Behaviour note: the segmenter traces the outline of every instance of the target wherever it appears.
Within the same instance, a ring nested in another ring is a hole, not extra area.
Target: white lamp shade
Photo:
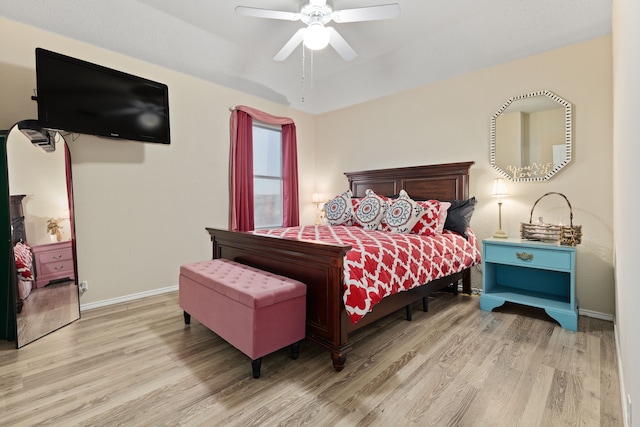
[[[329,31],[320,23],[316,22],[310,24],[306,29],[304,33],[303,38],[304,45],[308,48],[312,50],[319,50],[324,48],[328,45],[330,36]]]
[[[323,194],[321,193],[313,193],[312,198],[312,203],[322,203],[324,200]]]
[[[492,191],[491,195],[495,197],[505,197],[509,195],[506,186],[505,182],[503,178],[496,178],[494,182]]]

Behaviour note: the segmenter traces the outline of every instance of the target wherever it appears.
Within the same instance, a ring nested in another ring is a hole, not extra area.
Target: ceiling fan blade
[[[301,28],[295,33],[283,47],[274,57],[273,59],[277,61],[284,61],[295,49],[303,40],[304,32],[307,28]]]
[[[295,21],[300,19],[300,14],[298,13],[257,8],[240,6],[237,6],[235,9],[236,14],[244,16],[263,18],[284,20]]]
[[[346,41],[334,28],[330,27],[326,27],[330,34],[329,43],[345,61],[350,61],[354,59],[358,56],[356,52],[353,49]]]
[[[390,19],[398,17],[400,13],[400,9],[399,4],[395,3],[391,4],[367,7],[339,10],[333,11],[332,18],[334,22],[341,23],[356,22],[377,20]]]

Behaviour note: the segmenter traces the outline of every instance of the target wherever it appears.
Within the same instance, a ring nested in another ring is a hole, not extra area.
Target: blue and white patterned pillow
[[[418,222],[422,216],[424,208],[409,197],[405,190],[401,190],[397,199],[396,198],[387,210],[384,218],[386,223],[392,232],[406,234],[411,232],[413,228]]]
[[[354,216],[357,223],[365,229],[372,230],[377,230],[379,227],[381,222],[385,215],[388,205],[386,201],[374,193],[370,188],[365,191],[366,197],[361,200],[355,212]]]
[[[331,225],[351,225],[353,217],[352,194],[351,190],[348,190],[340,195],[339,195],[325,203],[323,208],[328,222]]]

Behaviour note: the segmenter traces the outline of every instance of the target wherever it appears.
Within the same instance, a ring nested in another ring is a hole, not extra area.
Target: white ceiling
[[[284,63],[271,59],[303,23],[236,16],[233,9],[238,5],[297,12],[301,2],[295,0],[0,0],[0,15],[18,21],[264,98],[310,113],[318,114],[420,86],[508,61],[611,33],[612,0],[395,0],[401,8],[400,17],[392,20],[338,24],[331,23],[360,56],[350,62],[344,62],[331,47],[313,54],[313,64],[308,50],[303,88],[302,47],[297,48]],[[334,10],[390,3],[394,0],[333,0]]]

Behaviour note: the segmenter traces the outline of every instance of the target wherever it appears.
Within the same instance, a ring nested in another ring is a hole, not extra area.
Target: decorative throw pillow
[[[323,208],[328,222],[331,225],[350,225],[353,217],[353,210],[351,198],[352,194],[351,190],[347,190],[347,191],[327,202],[325,204]]]
[[[444,228],[457,233],[468,239],[467,229],[469,225],[477,200],[473,197],[467,200],[455,200],[451,201],[451,206],[448,210],[447,216]]]
[[[381,197],[375,194],[370,188],[365,191],[366,197],[361,200],[355,212],[355,222],[367,230],[377,230],[381,222],[385,215],[386,210],[388,206],[387,202]]]
[[[352,206],[352,210],[355,216],[355,213],[357,210],[360,204],[360,203],[363,199],[364,198],[360,198],[352,197],[351,200]],[[353,221],[353,225],[359,225]]]
[[[32,281],[34,278],[30,268],[32,264],[32,257],[31,248],[27,245],[23,243],[19,242],[14,246],[14,258],[15,258],[17,274],[19,279],[27,281]]]
[[[442,233],[444,229],[444,227],[448,213],[448,209],[452,206],[450,202],[440,202],[440,209],[439,213],[438,224],[436,228],[436,233]]]
[[[423,211],[419,219],[412,229],[412,233],[423,235],[433,235],[437,233],[441,209],[441,202],[437,200],[417,201],[417,203],[422,207]]]
[[[385,214],[384,219],[390,231],[396,233],[401,233],[405,234],[411,232],[413,228],[420,219],[424,210],[420,205],[409,197],[405,190],[401,190],[399,195],[388,208]]]

